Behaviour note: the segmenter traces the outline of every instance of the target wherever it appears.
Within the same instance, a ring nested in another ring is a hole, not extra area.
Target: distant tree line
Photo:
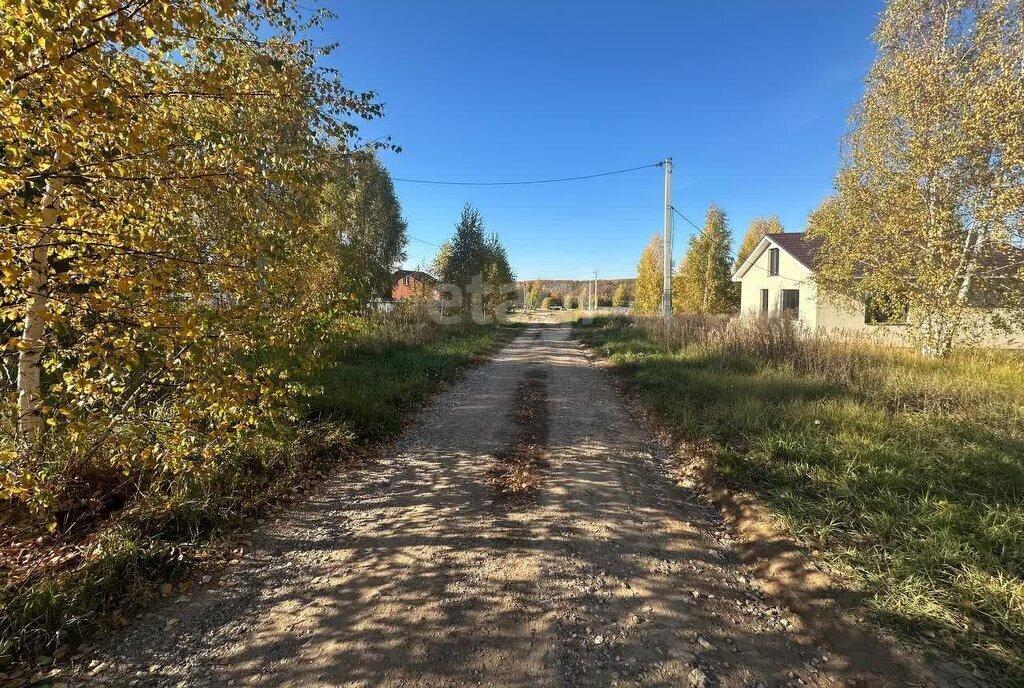
[[[519,300],[527,308],[533,309],[557,306],[567,309],[588,308],[593,300],[594,280],[533,280],[518,283]],[[628,306],[632,299],[634,279],[598,279],[596,287],[598,307]]]

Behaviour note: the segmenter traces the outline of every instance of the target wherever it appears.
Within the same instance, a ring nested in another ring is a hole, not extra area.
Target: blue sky
[[[404,152],[382,156],[394,177],[466,181],[499,181],[574,176],[636,166],[674,157],[674,205],[699,225],[710,202],[726,210],[737,242],[753,217],[776,213],[790,231],[802,230],[808,213],[829,193],[849,112],[859,98],[874,52],[871,36],[882,0],[735,0],[725,3],[686,0],[499,2],[448,0],[431,4],[411,0],[328,0],[325,4],[338,14],[318,39],[342,44],[330,59],[350,88],[375,90],[386,105],[385,118],[362,127],[364,137],[391,136]],[[603,277],[632,277],[643,246],[662,227],[662,171],[656,168],[602,179],[527,187],[446,187],[396,183],[411,235],[436,244],[448,237],[464,203],[479,207],[490,229],[500,234],[519,278],[584,278],[597,269]],[[408,266],[431,259],[433,246],[410,240]],[[682,255],[693,230],[680,220],[676,222],[675,256]]]

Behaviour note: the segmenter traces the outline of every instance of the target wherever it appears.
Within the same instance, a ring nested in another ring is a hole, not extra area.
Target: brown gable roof
[[[807,238],[804,232],[797,233],[777,233],[767,234],[766,237],[785,250],[808,269],[814,270],[816,266],[817,255],[823,243],[823,238]]]
[[[980,269],[975,288],[980,289],[977,282],[997,280],[1005,280],[995,283],[1003,288],[1010,283],[1017,284],[1020,280],[1021,270],[1024,266],[1024,249],[1008,243],[994,244],[990,242],[978,258]],[[770,239],[793,256],[798,261],[813,272],[817,267],[818,254],[824,242],[823,238],[808,238],[804,232],[798,233],[776,233],[765,235]],[[866,269],[862,264],[855,267],[854,276],[863,277]]]
[[[421,282],[428,284],[435,284],[439,281],[435,277],[422,271],[400,269],[393,272],[393,281],[397,282],[401,278],[407,275],[411,276]]]

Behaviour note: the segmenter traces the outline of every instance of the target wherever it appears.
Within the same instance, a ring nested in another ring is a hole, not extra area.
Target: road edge
[[[960,678],[975,686],[988,684],[943,650],[922,640],[894,635],[890,630],[866,620],[856,592],[841,585],[838,580],[817,566],[811,553],[781,527],[766,505],[751,492],[733,489],[715,468],[714,447],[710,442],[703,444],[678,438],[658,419],[654,410],[630,383],[623,370],[581,339],[573,326],[572,337],[584,352],[589,363],[603,370],[635,418],[665,446],[667,454],[665,470],[671,480],[690,490],[719,513],[735,538],[734,546],[741,563],[761,590],[796,615],[805,630],[834,651],[854,658],[862,666],[870,668],[865,677],[868,685],[876,685],[877,674],[900,675],[906,685],[958,687]]]

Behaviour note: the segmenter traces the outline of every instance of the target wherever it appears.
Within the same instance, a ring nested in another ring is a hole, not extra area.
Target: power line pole
[[[671,182],[672,170],[672,158],[668,157],[664,162],[665,175],[664,190],[665,201],[664,214],[663,263],[663,292],[662,305],[663,315],[667,325],[670,320],[672,313],[672,220]]]
[[[598,308],[598,288],[597,284],[598,274],[598,270],[594,270],[593,293],[593,301],[594,311],[596,312]]]

